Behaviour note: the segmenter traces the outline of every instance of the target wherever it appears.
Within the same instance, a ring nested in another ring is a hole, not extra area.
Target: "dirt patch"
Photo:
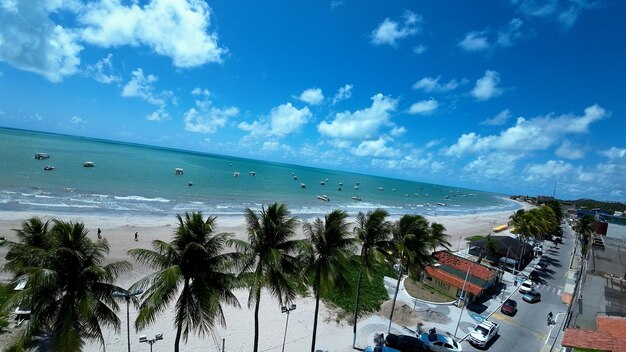
[[[396,305],[394,311],[393,318],[393,322],[399,325],[406,326],[417,326],[418,323],[422,323],[422,321],[414,310],[409,306],[405,303],[396,301]],[[378,314],[383,317],[388,318],[390,314],[393,301],[389,299],[382,304]]]
[[[433,288],[426,285],[422,282],[413,280],[412,278],[408,278],[404,280],[404,286],[407,292],[413,297],[431,302],[443,303],[452,301],[455,299],[441,293]]]

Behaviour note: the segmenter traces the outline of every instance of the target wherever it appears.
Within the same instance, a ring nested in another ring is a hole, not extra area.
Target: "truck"
[[[492,338],[498,334],[500,324],[484,320],[474,328],[474,329],[469,335],[468,339],[471,344],[478,347],[484,348],[489,342]]]

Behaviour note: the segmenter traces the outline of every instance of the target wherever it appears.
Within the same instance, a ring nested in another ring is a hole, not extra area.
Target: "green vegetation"
[[[590,209],[600,208],[610,212],[616,212],[614,211],[625,212],[626,210],[626,204],[618,202],[612,202],[598,201],[590,199],[580,199],[576,200],[566,200],[560,201],[564,204],[577,206],[575,207],[579,208],[583,208]]]
[[[471,242],[485,238],[485,236],[481,235],[473,235],[475,236],[470,236],[465,238],[465,239],[467,242]]]
[[[6,302],[12,297],[14,293],[12,284],[4,284],[0,283],[0,307],[3,307]],[[0,332],[9,325],[9,318],[7,312],[0,310]]]
[[[436,302],[441,303],[454,301],[456,299],[448,295],[438,289],[427,284],[423,282],[414,280],[411,278],[407,278],[404,282],[405,288],[409,294],[413,297],[431,302]]]

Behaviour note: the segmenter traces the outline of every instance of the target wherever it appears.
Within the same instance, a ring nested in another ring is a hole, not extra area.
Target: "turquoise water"
[[[188,211],[202,211],[208,215],[241,214],[245,208],[259,209],[264,205],[274,202],[285,203],[293,214],[311,215],[328,213],[331,209],[341,208],[352,214],[381,207],[393,214],[419,213],[424,215],[445,214],[459,214],[518,209],[518,204],[509,201],[502,195],[445,186],[270,162],[165,149],[154,147],[27,131],[0,128],[0,210],[73,213],[171,215]],[[49,153],[50,159],[38,160],[33,157],[38,152]],[[85,161],[93,161],[95,168],[83,167]],[[175,175],[175,168],[184,168],[184,175]],[[318,200],[317,195],[326,195],[330,201]],[[48,165],[56,167],[51,172],[43,169]],[[360,197],[360,201],[351,197]]]

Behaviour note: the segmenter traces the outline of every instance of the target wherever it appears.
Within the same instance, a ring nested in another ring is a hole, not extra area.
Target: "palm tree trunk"
[[[255,310],[254,314],[255,320],[255,326],[254,343],[253,350],[254,352],[258,352],[259,327],[259,312],[260,302],[261,290],[261,286],[259,285],[256,289],[256,294],[255,292],[256,297]]]
[[[177,330],[175,340],[174,348],[174,352],[179,352],[179,346],[182,330],[182,326],[183,322],[181,318],[177,324]],[[182,291],[182,295],[184,295],[187,293],[189,284],[189,280],[187,277],[184,282],[183,290]]]
[[[358,314],[360,295],[360,288],[362,279],[364,263],[364,253],[361,253],[361,266],[358,279],[357,286],[356,298],[355,307],[354,317],[353,334],[353,348],[357,347],[356,346],[356,340],[357,324]]]
[[[314,323],[312,337],[311,352],[315,352],[316,336],[318,317],[319,306],[320,292],[320,279],[321,267],[319,263],[316,269],[315,283],[314,284],[314,289],[316,301],[314,317]]]

